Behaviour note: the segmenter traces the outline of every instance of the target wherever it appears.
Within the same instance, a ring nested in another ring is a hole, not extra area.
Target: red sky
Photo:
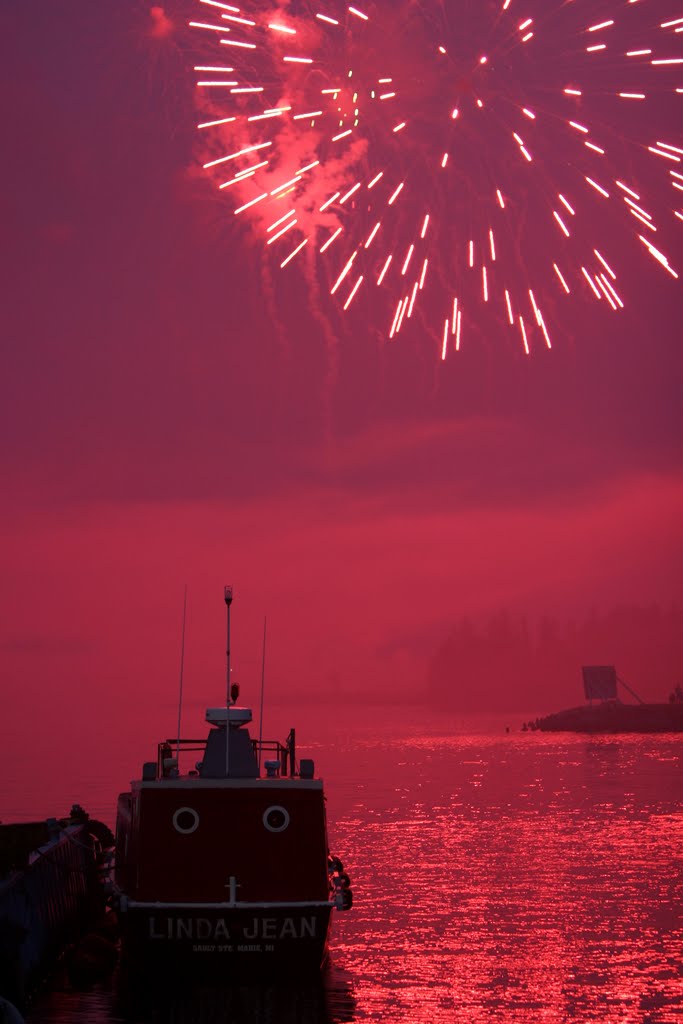
[[[0,10],[5,149],[0,196],[3,244],[1,466],[5,497],[1,510],[0,637],[4,722],[14,731],[23,729],[33,700],[71,721],[81,707],[131,696],[150,711],[167,706],[176,683],[183,586],[189,584],[188,677],[199,700],[219,701],[223,692],[224,582],[236,586],[233,666],[255,701],[263,616],[269,616],[269,676],[276,692],[301,698],[362,692],[377,702],[412,692],[426,695],[436,654],[463,615],[483,625],[502,610],[537,623],[547,615],[561,624],[630,606],[635,623],[654,605],[677,609],[663,635],[642,627],[642,644],[634,650],[632,626],[611,631],[582,653],[539,712],[580,696],[580,661],[612,661],[643,695],[662,700],[683,674],[681,642],[683,481],[681,458],[681,290],[649,260],[632,258],[624,269],[629,308],[618,318],[579,304],[571,330],[550,352],[515,356],[494,337],[474,338],[443,366],[430,339],[380,341],[370,327],[342,334],[333,345],[310,308],[305,282],[277,291],[277,324],[267,303],[260,254],[240,237],[209,184],[195,170],[191,81],[176,30],[186,5],[178,1],[152,13],[145,3],[23,0]],[[514,664],[481,681],[481,709],[502,701],[534,711],[540,691]]]

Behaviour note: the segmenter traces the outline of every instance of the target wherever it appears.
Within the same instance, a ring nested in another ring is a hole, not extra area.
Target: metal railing
[[[298,777],[299,768],[296,756],[296,738],[295,729],[291,729],[285,744],[275,740],[251,740],[253,751],[259,767],[259,777],[263,757],[272,754],[274,759],[280,761],[279,777]],[[157,746],[157,778],[169,778],[169,771],[167,765],[169,760],[175,761],[173,751],[179,749],[186,753],[196,752],[203,754],[206,748],[206,739],[179,739],[175,737],[161,742]]]

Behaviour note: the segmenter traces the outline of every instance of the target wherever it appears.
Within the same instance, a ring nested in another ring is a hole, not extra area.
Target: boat
[[[667,702],[649,703],[642,700],[625,681],[618,676],[614,665],[601,666],[583,666],[582,671],[586,704],[557,712],[524,724],[523,730],[551,732],[565,731],[569,732],[618,734],[625,733],[683,733],[683,690],[680,685],[675,687]],[[635,699],[635,703],[624,702],[619,698],[618,683]]]
[[[298,758],[294,728],[284,742],[251,738],[252,709],[236,704],[240,689],[230,682],[230,614],[232,587],[224,588],[228,619],[228,661],[225,705],[206,709],[207,737],[200,739],[170,738],[158,743],[156,759],[143,764],[140,777],[118,798],[112,900],[119,920],[123,962],[132,969],[179,966],[183,970],[195,968],[221,978],[256,967],[262,978],[264,972],[319,970],[326,961],[332,911],[349,909],[352,903],[350,880],[340,860],[329,854],[323,784],[311,758]],[[183,752],[197,758],[190,770],[180,771]]]
[[[0,995],[20,1006],[34,993],[58,958],[84,935],[88,928],[104,910],[106,901],[105,878],[114,837],[106,825],[89,817],[80,805],[74,804],[69,816],[34,822],[0,824]]]

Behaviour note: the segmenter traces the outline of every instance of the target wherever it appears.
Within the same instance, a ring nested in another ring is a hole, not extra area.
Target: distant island
[[[669,696],[668,702],[656,703],[646,703],[618,676],[614,666],[584,666],[582,670],[586,704],[551,714],[523,724],[522,731],[602,733],[610,734],[629,733],[674,733],[683,732],[683,688],[678,684]],[[618,696],[617,687],[618,683],[636,699],[636,703],[624,703]]]

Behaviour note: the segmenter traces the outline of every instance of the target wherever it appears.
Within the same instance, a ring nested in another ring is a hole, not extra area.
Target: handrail
[[[280,762],[280,775],[284,777],[294,777],[298,775],[298,763],[296,757],[295,730],[292,729],[285,743],[275,740],[265,740],[251,739],[252,746],[255,756],[259,761],[259,754],[273,753]],[[206,747],[206,739],[172,737],[158,743],[157,748],[157,778],[164,778],[164,761],[173,756],[173,748],[186,752],[199,751],[204,751]]]

